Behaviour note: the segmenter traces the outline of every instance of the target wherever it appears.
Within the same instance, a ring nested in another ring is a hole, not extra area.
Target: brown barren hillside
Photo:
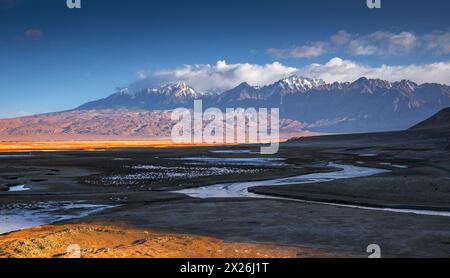
[[[112,140],[121,141],[170,141],[172,129],[176,122],[171,120],[171,111],[155,111],[120,109],[105,109],[101,110],[76,110],[8,119],[0,119],[0,141],[6,142],[19,141],[71,141],[75,140],[80,141],[108,141]],[[281,139],[287,139],[294,136],[309,136],[320,135],[320,133],[304,130],[305,126],[298,121],[286,119],[281,119]]]
[[[443,128],[450,128],[450,107],[449,107],[442,110],[433,116],[418,124],[412,127],[410,130],[422,130],[426,129]]]
[[[25,137],[35,137],[38,141],[40,137],[46,139],[53,138],[57,139],[83,138],[87,139],[104,138],[125,138],[130,137],[139,138],[161,138],[170,137],[170,133],[173,123],[170,118],[170,112],[130,110],[121,110],[108,109],[104,110],[77,110],[62,112],[45,114],[9,119],[4,119],[0,120],[0,138],[10,138],[14,137],[18,139]]]

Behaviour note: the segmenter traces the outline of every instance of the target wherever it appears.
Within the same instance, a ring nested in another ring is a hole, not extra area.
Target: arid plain
[[[258,155],[259,146],[197,147],[175,147],[121,146],[111,149],[104,146],[89,146],[90,151],[65,151],[41,152],[33,149],[25,153],[2,153],[0,157],[0,216],[10,221],[2,226],[18,224],[0,236],[0,257],[70,257],[72,251],[66,248],[76,243],[82,257],[368,257],[367,246],[377,243],[386,257],[447,257],[450,253],[450,170],[449,166],[450,130],[433,130],[304,138],[283,143],[278,154],[271,156]],[[213,192],[198,190],[210,186],[220,185],[229,189],[252,181],[242,196],[234,192],[216,196]],[[279,180],[288,177],[305,177],[306,181],[284,185]],[[348,169],[361,171],[360,175],[343,177],[345,165],[355,167]],[[379,172],[365,174],[367,169],[375,169]],[[24,218],[13,218],[22,212]],[[26,218],[39,219],[38,224]],[[201,195],[182,194],[190,191]],[[322,174],[329,178],[317,179]]]

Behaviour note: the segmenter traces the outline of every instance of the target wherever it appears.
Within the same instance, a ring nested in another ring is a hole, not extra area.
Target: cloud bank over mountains
[[[352,33],[342,30],[322,40],[306,42],[287,48],[268,48],[265,53],[280,61],[265,65],[246,63],[229,64],[224,59],[212,64],[184,65],[176,68],[139,73],[139,79],[130,86],[139,89],[175,82],[185,82],[200,92],[221,92],[235,87],[241,83],[246,82],[254,86],[262,86],[271,84],[283,78],[294,75],[323,80],[329,83],[336,82],[352,82],[361,77],[386,80],[394,82],[407,79],[419,83],[433,83],[450,84],[450,32],[442,31],[431,31],[427,33],[419,34],[408,31],[377,31],[364,34]],[[438,62],[427,60],[420,64],[390,65],[386,64],[374,66],[360,62],[360,57],[406,57],[412,55],[418,56],[423,55],[435,58],[439,57]],[[301,67],[293,67],[279,62],[284,59],[312,59],[324,56],[335,57],[321,64],[312,62]],[[339,58],[345,56],[350,58]]]
[[[193,87],[198,91],[202,92],[213,91],[223,91],[234,87],[242,82],[246,82],[255,86],[260,86],[272,83],[287,76],[298,73],[298,69],[293,67],[289,67],[277,62],[270,64],[262,65],[245,63],[229,64],[223,60],[212,65],[208,64],[198,65],[185,65],[179,68],[157,71],[147,74],[140,73],[140,79],[131,86],[147,87],[153,85],[158,85],[168,83],[181,81],[186,83]]]
[[[279,62],[264,65],[245,63],[228,64],[225,60],[219,61],[215,64],[191,65],[185,65],[181,67],[151,72],[140,72],[138,80],[131,84],[130,88],[144,88],[162,84],[181,81],[188,84],[200,92],[222,91],[230,89],[245,81],[253,86],[264,86],[275,82],[283,78],[293,75],[303,76],[316,79],[321,79],[329,83],[336,82],[352,82],[361,77],[386,80],[394,82],[406,79],[419,83],[433,83],[450,84],[450,61],[425,64],[398,66],[383,65],[375,67],[336,57],[323,64],[313,63],[299,68],[287,66]]]

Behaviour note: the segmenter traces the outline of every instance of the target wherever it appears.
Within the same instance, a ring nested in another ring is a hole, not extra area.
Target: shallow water
[[[406,169],[409,167],[407,166],[398,164],[394,164],[387,162],[382,162],[377,164],[379,164],[379,165],[392,167],[400,169]]]
[[[169,167],[154,165],[136,165],[130,168],[140,172],[124,175],[116,175],[102,178],[102,182],[105,184],[116,185],[131,185],[145,181],[157,181],[159,182],[164,181],[186,179],[193,179],[201,177],[219,176],[237,174],[241,175],[248,174],[255,174],[264,170],[256,168],[248,169],[244,169],[236,167]]]
[[[23,158],[32,157],[35,155],[29,154],[15,154],[1,155],[0,153],[0,159],[3,158]]]
[[[359,154],[360,157],[375,157],[378,155],[376,154],[369,153],[367,154]]]
[[[210,151],[210,153],[221,154],[252,154],[256,153],[251,151],[251,150],[216,150],[214,151]]]
[[[32,189],[25,187],[27,185],[16,185],[18,186],[13,186],[9,187],[8,193],[9,192],[14,192],[27,191]]]
[[[281,158],[259,158],[261,157],[255,158],[227,158],[205,157],[188,157],[186,158],[174,158],[173,160],[187,161],[204,162],[218,164],[238,165],[259,166],[280,166],[285,165],[284,161],[287,159]]]
[[[55,222],[85,217],[91,214],[99,212],[108,208],[112,208],[114,206],[89,204],[79,201],[81,202],[41,202],[30,204],[17,204],[0,207],[0,234],[11,232],[42,225],[50,224]]]
[[[176,191],[175,192],[198,198],[250,198],[269,199],[284,200],[308,203],[341,207],[390,212],[434,216],[443,216],[450,217],[450,212],[442,211],[403,209],[381,208],[366,206],[349,205],[327,202],[319,202],[290,198],[275,197],[248,192],[248,188],[266,186],[275,186],[299,184],[310,184],[320,182],[328,182],[339,179],[347,179],[361,177],[366,177],[382,173],[391,172],[383,169],[372,168],[330,163],[329,166],[341,169],[335,172],[307,174],[291,177],[249,182],[227,183]]]
[[[249,197],[258,198],[265,198],[263,196],[249,192],[247,188],[265,186],[276,186],[321,182],[326,182],[338,179],[345,179],[359,177],[364,177],[386,172],[390,172],[388,170],[354,166],[348,165],[342,165],[330,163],[329,166],[343,169],[335,172],[309,174],[283,178],[273,179],[258,181],[247,182],[229,183],[218,184],[214,185],[177,191],[178,193],[182,193],[192,197],[201,198],[238,198],[240,197],[245,198]]]

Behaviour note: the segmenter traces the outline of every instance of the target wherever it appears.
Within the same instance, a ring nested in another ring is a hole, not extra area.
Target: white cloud
[[[427,64],[417,65],[395,66],[383,65],[379,67],[373,67],[346,60],[339,58],[334,58],[324,64],[312,64],[298,70],[299,74],[315,78],[320,78],[328,82],[332,82],[336,81],[343,82],[351,82],[361,77],[373,78],[377,78],[390,81],[398,81],[406,79],[419,83],[439,83],[450,84],[450,61]]]
[[[348,47],[348,51],[351,55],[356,56],[368,56],[373,55],[378,52],[378,48],[374,45],[369,44],[367,41],[359,39],[354,39],[349,42]]]
[[[345,31],[342,30],[340,31],[331,37],[331,42],[336,45],[342,45],[350,41],[352,35],[349,33]]]
[[[286,76],[294,74],[297,70],[296,68],[285,66],[277,62],[271,64],[261,65],[245,63],[240,64],[229,64],[224,61],[219,61],[213,65],[208,64],[204,65],[185,65],[179,68],[157,71],[149,74],[144,78],[142,73],[139,74],[140,80],[133,84],[134,86],[143,87],[172,82],[176,82],[181,81],[185,82],[199,91],[219,91],[228,89],[236,86],[243,82],[247,82],[252,85],[256,86],[268,84],[276,81]]]
[[[432,33],[424,36],[425,48],[430,51],[431,51],[436,54],[441,55],[450,54],[450,32],[434,32]]]
[[[277,58],[282,58],[280,59],[289,58],[313,58],[321,56],[326,53],[326,48],[324,43],[319,42],[312,45],[307,45],[294,47],[290,49],[283,49],[271,48],[267,50],[267,53]]]
[[[378,31],[364,36],[353,35],[354,38],[351,42],[348,49],[349,53],[356,56],[381,55],[402,55],[409,54],[420,46],[420,39],[412,33],[406,32],[395,33]],[[361,49],[365,49],[368,51],[361,51]]]
[[[443,55],[450,54],[450,32],[433,32],[428,34],[420,35],[405,31],[396,33],[387,31],[378,31],[367,34],[352,34],[345,31],[341,30],[327,40],[323,41],[314,42],[308,45],[299,46],[295,46],[290,49],[285,49],[271,48],[266,51],[268,54],[280,59],[287,58],[313,58],[321,56],[327,53],[333,53],[344,52],[352,56],[389,56],[406,55],[422,53],[430,53],[436,55]]]
[[[421,44],[421,39],[412,33],[408,32],[404,32],[396,33],[379,31],[366,35],[350,35],[348,42],[340,45],[349,54],[353,56],[367,56],[378,55],[382,56],[391,55],[403,55],[410,54],[413,50],[418,50]]]
[[[387,38],[388,36],[389,43],[389,47],[391,52],[406,51],[404,50],[409,51],[419,46],[419,39],[413,34],[409,32],[402,32],[398,34],[396,34],[388,33]]]
[[[147,78],[148,77],[146,72],[145,70],[141,70],[137,72],[137,75],[140,80],[143,80]]]
[[[34,28],[29,28],[31,29],[27,29],[24,33],[24,36],[27,38],[41,38],[44,34],[42,30]]]
[[[202,92],[209,91],[221,91],[233,88],[243,82],[247,82],[252,85],[264,86],[275,82],[281,79],[294,74],[312,78],[319,78],[324,80],[329,83],[337,81],[342,82],[352,82],[363,76],[370,78],[377,78],[390,81],[399,81],[405,79],[411,80],[418,83],[424,83],[429,82],[450,84],[450,61],[427,64],[398,66],[383,65],[378,67],[374,67],[339,58],[334,58],[324,64],[310,64],[300,68],[290,67],[277,62],[270,64],[263,65],[244,63],[232,64],[228,64],[224,61],[219,61],[213,65],[188,65],[178,68],[152,72],[145,75],[140,74],[140,79],[133,84],[132,87],[149,87],[159,85],[165,83],[182,81],[185,82],[197,90]]]

